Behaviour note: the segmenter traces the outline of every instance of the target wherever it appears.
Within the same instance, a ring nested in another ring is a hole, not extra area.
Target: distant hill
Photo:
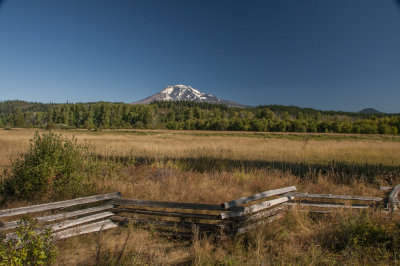
[[[357,113],[364,114],[381,114],[383,113],[373,108],[366,108],[362,110]]]
[[[224,104],[230,107],[247,107],[241,104],[226,100],[221,99],[213,95],[204,93],[199,91],[195,89],[190,86],[182,85],[174,85],[167,87],[161,91],[142,100],[132,104],[149,104],[156,101],[188,101],[201,102],[215,104]]]

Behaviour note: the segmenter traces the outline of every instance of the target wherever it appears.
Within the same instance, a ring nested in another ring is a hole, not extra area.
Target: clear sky
[[[242,0],[181,1],[169,0],[123,0],[113,1],[91,0],[0,0],[0,100],[16,99],[44,102],[66,102],[111,101],[134,102],[157,92],[169,85],[184,84],[228,100],[250,105],[273,104],[293,105],[329,110],[357,111],[366,107],[372,107],[385,112],[400,112],[400,6],[396,0]]]

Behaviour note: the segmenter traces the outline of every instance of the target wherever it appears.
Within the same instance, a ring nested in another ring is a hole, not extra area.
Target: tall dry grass
[[[182,169],[181,161],[170,158],[194,159],[210,158],[203,163],[209,163],[218,159],[226,159],[242,161],[268,161],[317,164],[323,164],[335,160],[349,163],[400,166],[400,143],[396,141],[382,140],[376,138],[357,140],[353,139],[328,140],[277,138],[261,138],[245,135],[237,136],[221,133],[214,135],[198,135],[194,132],[161,131],[115,132],[91,132],[78,130],[57,132],[70,136],[75,135],[80,143],[89,143],[94,147],[96,154],[103,158],[97,161],[92,179],[94,190],[98,193],[120,191],[125,198],[204,203],[219,203],[271,189],[294,185],[303,192],[377,196],[384,196],[377,186],[356,178],[351,184],[333,182],[329,175],[316,173],[312,182],[290,172],[269,168],[239,169],[216,171],[189,171]],[[345,218],[352,217],[355,213],[346,213],[324,217],[309,216],[302,212],[293,211],[280,221],[258,229],[251,233],[241,237],[219,240],[212,237],[186,241],[166,238],[161,236],[156,232],[143,230],[133,226],[108,231],[99,235],[93,234],[76,237],[59,242],[60,255],[56,265],[78,265],[193,264],[198,265],[221,264],[237,265],[302,264],[357,264],[374,263],[376,258],[366,259],[362,256],[365,250],[346,250],[340,254],[324,246],[327,238],[336,236],[334,230],[329,237],[324,233]],[[11,160],[27,149],[35,130],[0,130],[0,165],[4,170]],[[135,164],[128,161],[118,160],[119,157],[133,157],[156,158],[145,164]],[[388,252],[382,263],[397,263]],[[28,202],[14,202],[7,207],[25,206]]]
[[[116,131],[93,132],[85,131],[62,131],[57,133],[69,136],[74,135],[80,143],[87,143],[93,145],[97,154],[104,157],[124,157],[128,156],[152,158],[199,158],[206,157],[224,159],[255,161],[265,161],[316,164],[325,164],[334,160],[347,163],[393,166],[400,166],[400,141],[381,140],[377,138],[355,140],[351,138],[323,140],[309,139],[306,134],[303,140],[295,140],[287,138],[288,134],[282,134],[282,138],[256,138],[251,135],[232,136],[228,133],[219,133],[215,135],[198,135],[194,132],[144,131],[139,134],[135,131],[121,134]],[[35,131],[28,129],[24,130],[0,130],[0,165],[3,166],[26,149]]]
[[[209,157],[222,159],[245,160],[316,163],[324,164],[333,160],[359,164],[370,163],[368,164],[400,165],[400,142],[377,141],[331,140],[317,141],[313,140],[307,141],[284,139],[267,139],[247,137],[217,136],[203,136],[171,134],[167,133],[148,135],[77,135],[78,139],[87,141],[95,146],[98,154],[105,156],[126,156],[130,154],[140,157],[163,158],[190,158]]]
[[[372,183],[365,178],[357,178],[365,171],[374,176],[374,166],[348,173],[332,168],[328,173],[313,172],[311,178],[305,179],[294,171],[267,166],[255,167],[250,163],[246,169],[240,167],[218,171],[205,171],[201,172],[191,171],[183,164],[189,162],[175,161],[167,158],[201,158],[195,164],[206,166],[224,158],[240,161],[254,160],[265,161],[273,160],[287,162],[322,162],[331,160],[349,162],[357,161],[361,164],[366,161],[397,166],[400,166],[400,143],[395,141],[365,140],[358,141],[350,140],[319,140],[305,142],[300,140],[255,138],[243,136],[223,136],[223,132],[216,136],[198,136],[193,133],[178,134],[181,132],[157,131],[120,134],[116,132],[63,131],[58,133],[76,137],[80,143],[88,143],[94,147],[95,153],[110,160],[100,160],[93,178],[93,184],[99,192],[120,191],[125,197],[158,200],[189,202],[218,203],[269,189],[295,185],[302,191],[318,193],[346,193],[357,195],[380,194],[376,190],[378,181],[383,185],[389,185],[390,180],[398,180],[398,175],[382,181],[374,178]],[[12,159],[27,149],[35,130],[0,130],[0,165],[4,170]],[[129,161],[119,162],[114,158],[134,156],[133,157],[163,158],[166,160],[153,160],[144,165],[133,164]],[[305,171],[313,171],[309,166],[303,165]],[[345,178],[352,178],[351,182],[346,182]],[[392,170],[391,174],[396,175]]]

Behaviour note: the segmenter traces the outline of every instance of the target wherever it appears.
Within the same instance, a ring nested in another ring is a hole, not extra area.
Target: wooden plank
[[[213,230],[217,228],[218,227],[214,224],[197,223],[183,222],[165,221],[161,220],[144,218],[129,218],[127,219],[137,224],[139,224],[151,226],[161,226],[175,228],[190,230],[191,231],[195,227],[199,228],[201,231],[208,230]]]
[[[124,217],[122,216],[112,216],[110,219],[113,221],[121,223],[126,223],[130,221],[134,223],[135,224],[140,224],[138,225],[153,227],[151,226],[162,227],[169,227],[173,229],[179,229],[192,230],[194,226],[198,228],[199,228],[200,231],[211,230],[215,230],[219,227],[215,224],[195,223],[185,222],[169,221],[147,218]]]
[[[259,204],[258,204],[247,207],[246,208],[245,210],[246,214],[257,212],[264,209],[286,202],[292,199],[295,199],[292,197],[283,197],[261,203]]]
[[[296,186],[293,186],[289,187],[272,190],[266,191],[261,193],[246,197],[244,197],[231,201],[223,203],[222,206],[225,209],[229,209],[235,206],[248,203],[249,202],[276,195],[284,194],[285,193],[296,190]]]
[[[259,226],[267,223],[271,223],[271,222],[281,218],[283,217],[283,213],[279,213],[275,215],[270,217],[266,220],[261,221],[242,227],[236,229],[236,234],[240,235],[241,234],[245,233],[253,229],[254,229]]]
[[[264,211],[263,211],[247,217],[248,216],[241,216],[242,223],[248,223],[253,222],[258,220],[267,218],[275,215],[279,213],[284,212],[287,208],[287,206],[280,206]]]
[[[135,199],[113,199],[110,203],[110,204],[119,205],[125,205],[143,207],[169,208],[184,209],[206,210],[215,211],[223,211],[225,210],[222,206],[218,205],[209,204],[187,203],[170,202],[162,201],[150,201]],[[244,210],[244,207],[235,207],[235,210],[239,211]]]
[[[68,220],[61,222],[48,226],[44,228],[49,228],[54,231],[59,231],[67,228],[86,223],[94,221],[113,216],[115,214],[112,212],[109,211],[100,213],[92,215],[91,215],[76,219],[72,220]]]
[[[54,224],[45,226],[43,228],[39,228],[34,231],[38,232],[41,232],[46,229],[50,229],[54,232],[62,230],[82,224],[102,219],[115,215],[111,212],[104,212],[102,213],[95,214],[93,215],[87,216],[77,219],[72,220],[68,220]],[[17,239],[17,234],[15,233],[10,233],[6,234],[6,239]]]
[[[285,205],[292,206],[298,205],[303,206],[312,207],[331,208],[348,208],[361,209],[365,209],[371,207],[368,205],[346,205],[337,203],[333,203],[315,202],[291,202],[289,203],[285,203]]]
[[[221,218],[224,219],[232,218],[246,215],[257,212],[262,210],[276,205],[281,204],[288,201],[293,198],[287,197],[282,197],[276,199],[267,201],[247,207],[245,207],[245,210],[241,212],[233,212],[221,213]]]
[[[35,218],[41,223],[55,221],[59,220],[66,219],[78,216],[102,211],[111,209],[115,206],[111,205],[106,205],[102,206],[84,209],[71,212],[63,213],[48,216],[40,217]],[[19,223],[19,221],[14,221],[10,222],[6,222],[3,227],[0,227],[0,231],[2,231],[12,229],[18,227]]]
[[[116,213],[120,212],[124,212],[142,214],[160,216],[173,217],[177,217],[185,219],[186,218],[196,219],[211,220],[219,220],[221,219],[220,215],[203,214],[189,213],[172,212],[168,212],[156,211],[139,209],[125,208],[113,208],[112,211]]]
[[[54,236],[57,239],[63,239],[68,238],[74,236],[90,233],[95,232],[102,231],[113,228],[118,227],[110,220],[108,219],[106,220],[94,223],[84,225],[77,227],[72,228],[62,231],[55,233]]]
[[[390,210],[394,210],[398,208],[397,207],[394,201],[395,201],[399,194],[400,190],[400,184],[399,184],[394,187],[393,188],[391,192],[388,197],[389,206],[388,206]]]
[[[313,213],[324,214],[328,214],[336,212],[333,210],[323,210],[307,209],[302,209],[298,211],[303,212]],[[382,210],[379,212],[386,213],[387,213],[387,211]],[[353,207],[353,210],[360,210],[358,209],[354,209]]]
[[[121,197],[121,193],[119,192],[117,193],[112,193],[108,194],[98,195],[70,200],[62,201],[30,206],[10,209],[0,210],[0,217],[6,217],[13,216],[30,213],[39,212],[55,209],[64,208],[70,207],[78,205],[91,203],[106,200],[115,199]]]
[[[385,186],[381,186],[380,189],[382,191],[389,191],[393,189],[393,187]]]
[[[367,201],[371,201],[378,202],[383,200],[383,198],[377,197],[354,196],[344,195],[321,194],[299,193],[295,192],[294,192],[290,192],[283,195],[284,196],[292,196],[298,198],[313,198],[332,199],[350,200]]]

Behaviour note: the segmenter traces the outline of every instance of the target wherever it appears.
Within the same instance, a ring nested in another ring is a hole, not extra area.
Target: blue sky
[[[91,0],[6,0],[0,2],[0,90],[0,100],[15,99],[44,102],[66,102],[111,101],[134,102],[157,92],[169,85],[185,84],[222,98],[250,105],[273,104],[293,105],[329,110],[357,111],[366,107],[372,107],[385,112],[400,112],[400,6],[393,0],[322,0],[237,1],[233,0],[193,1],[145,0],[141,1],[125,0],[113,1]]]

